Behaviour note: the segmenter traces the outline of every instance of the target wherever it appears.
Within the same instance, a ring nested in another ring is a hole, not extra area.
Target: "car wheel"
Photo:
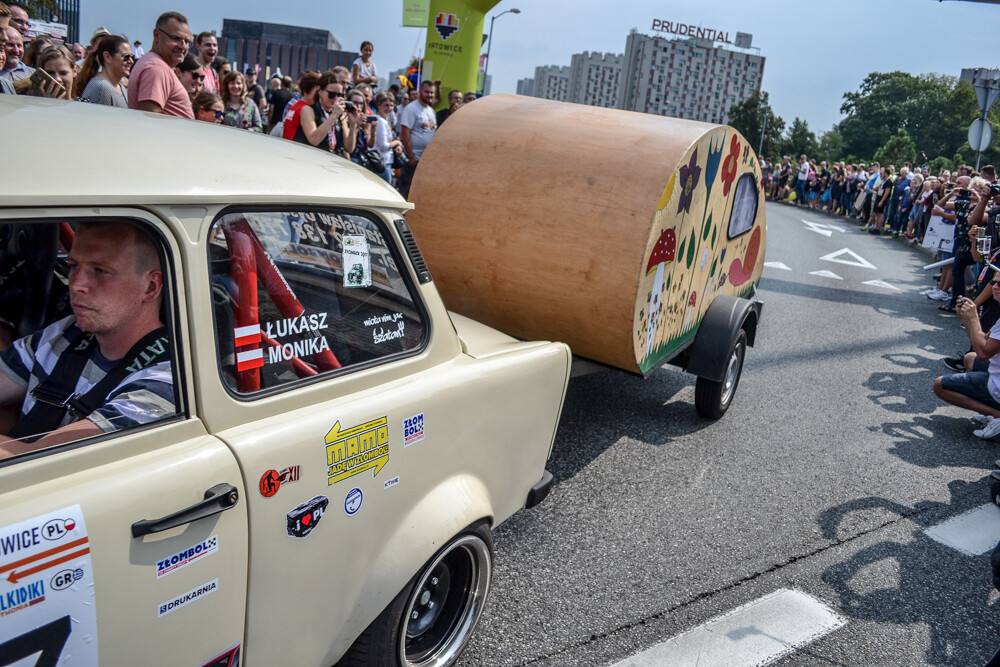
[[[489,590],[492,573],[492,540],[488,526],[481,525],[452,540],[436,554],[357,640],[337,666],[342,667],[444,667],[454,664],[468,642],[481,615]]]
[[[714,419],[719,419],[725,414],[731,404],[740,380],[747,344],[746,332],[741,329],[730,351],[729,358],[723,379],[717,382],[700,377],[696,380],[695,395],[695,405],[699,414],[704,417]]]

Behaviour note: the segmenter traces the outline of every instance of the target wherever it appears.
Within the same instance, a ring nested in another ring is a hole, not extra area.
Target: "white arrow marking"
[[[835,262],[851,266],[856,266],[864,268],[876,269],[876,267],[853,251],[847,248],[844,248],[821,257],[820,260]],[[843,255],[848,255],[853,258],[853,261],[848,259],[838,259]]]
[[[864,281],[862,284],[889,289],[896,291],[900,289],[893,285],[881,280],[872,280],[870,281]]]
[[[810,221],[803,219],[800,220],[811,230],[827,237],[831,237],[833,231],[837,231],[841,233],[845,233],[845,230],[839,227]]]
[[[790,267],[781,262],[765,262],[764,266],[766,267],[783,270],[791,271]]]
[[[823,270],[818,271],[810,272],[810,275],[815,275],[821,277],[829,278],[839,280],[844,280],[839,276],[831,271]]]

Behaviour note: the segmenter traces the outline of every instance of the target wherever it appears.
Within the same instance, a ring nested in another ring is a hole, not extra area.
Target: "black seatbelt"
[[[27,414],[23,415],[8,436],[30,442],[44,434],[59,427],[68,411],[77,419],[85,418],[104,404],[106,396],[127,376],[153,365],[171,359],[167,327],[161,327],[147,334],[128,350],[125,356],[98,382],[82,395],[75,393],[76,384],[93,352],[94,334],[83,332],[73,340],[57,361],[51,373],[31,391],[35,403]]]

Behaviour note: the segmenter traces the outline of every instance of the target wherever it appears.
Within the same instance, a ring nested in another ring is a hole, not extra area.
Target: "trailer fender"
[[[747,299],[721,293],[709,307],[692,344],[685,370],[694,375],[716,382],[721,381],[724,376],[732,347],[741,328],[746,330],[748,346],[753,346],[758,322],[763,304],[759,301]]]

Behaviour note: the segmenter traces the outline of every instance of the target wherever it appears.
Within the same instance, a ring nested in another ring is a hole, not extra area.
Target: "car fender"
[[[692,344],[685,370],[699,377],[718,382],[723,379],[728,364],[730,351],[741,328],[745,328],[747,333],[747,344],[753,347],[757,325],[763,305],[760,301],[741,298],[726,294],[720,294],[709,307]]]
[[[485,484],[477,477],[467,474],[459,474],[447,478],[428,492],[398,521],[392,534],[368,571],[368,578],[360,588],[364,595],[356,602],[355,611],[339,635],[342,641],[341,652],[346,651],[354,641],[434,555],[443,546],[451,539],[476,523],[484,521],[491,529],[493,525],[493,511],[490,495]]]

